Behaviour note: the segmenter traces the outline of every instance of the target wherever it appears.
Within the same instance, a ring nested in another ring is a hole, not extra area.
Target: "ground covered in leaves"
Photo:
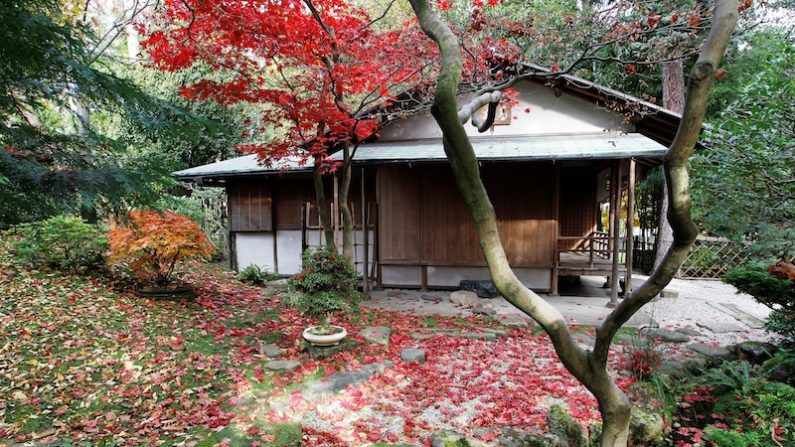
[[[103,278],[80,278],[47,273],[2,271],[0,286],[0,446],[35,442],[39,445],[191,445],[205,446],[348,445],[428,444],[432,433],[447,428],[488,441],[500,432],[487,428],[511,426],[544,432],[547,410],[554,404],[566,404],[575,418],[585,424],[598,419],[594,398],[561,366],[547,337],[530,327],[505,328],[486,318],[457,319],[431,318],[368,309],[340,321],[357,345],[323,360],[312,360],[304,349],[300,333],[311,322],[281,302],[279,291],[247,286],[218,268],[188,275],[199,296],[194,302],[150,301],[115,289]],[[339,371],[356,370],[373,363],[382,363],[381,372],[332,395],[309,398],[301,384],[319,382]],[[269,360],[262,347],[273,342],[283,350],[282,359],[300,361],[300,366],[287,373],[273,373],[262,366]],[[365,341],[359,333],[363,327],[381,325],[393,329],[388,346]],[[427,363],[401,361],[400,350],[417,347],[426,351]],[[440,329],[473,333],[498,333],[497,340],[449,335]]]

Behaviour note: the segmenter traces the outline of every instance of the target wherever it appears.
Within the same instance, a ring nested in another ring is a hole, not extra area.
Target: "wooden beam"
[[[553,206],[553,212],[555,223],[555,234],[553,242],[553,266],[551,272],[551,278],[549,295],[554,296],[558,296],[559,255],[560,219],[560,181],[561,177],[560,172],[560,163],[554,163],[555,169],[554,191]]]
[[[635,198],[636,163],[634,158],[629,160],[628,185],[627,216],[626,228],[627,232],[626,265],[625,284],[625,297],[631,292],[632,273],[634,249],[633,245]]]
[[[364,249],[363,254],[363,264],[362,268],[363,276],[363,295],[365,299],[369,299],[369,276],[368,272],[369,262],[369,239],[368,216],[368,207],[366,199],[365,167],[362,167],[360,180],[361,186],[361,195],[362,221]]]
[[[621,183],[621,159],[615,165],[613,170],[614,196],[611,205],[611,214],[612,218],[610,228],[613,238],[612,255],[612,269],[610,281],[610,300],[607,307],[616,307],[618,304],[618,296],[619,252],[620,248],[619,239],[620,211]]]

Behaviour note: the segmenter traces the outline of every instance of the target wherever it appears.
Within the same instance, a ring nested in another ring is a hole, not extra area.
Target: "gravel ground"
[[[665,290],[678,292],[678,298],[661,298],[642,309],[664,328],[684,328],[695,329],[702,333],[704,337],[694,337],[694,341],[706,341],[726,345],[745,340],[768,340],[775,337],[766,333],[763,328],[751,327],[736,317],[747,318],[743,313],[753,318],[764,321],[771,311],[768,307],[755,301],[750,295],[739,293],[733,286],[714,280],[690,280],[674,279]],[[719,322],[739,325],[743,330],[739,332],[714,333],[698,325],[699,322],[705,324],[712,322]],[[743,311],[739,314],[730,307],[735,306]],[[638,280],[646,280],[645,276],[639,275]]]

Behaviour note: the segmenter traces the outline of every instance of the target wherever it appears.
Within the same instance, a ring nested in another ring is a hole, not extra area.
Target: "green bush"
[[[79,272],[103,267],[105,263],[105,253],[109,247],[104,227],[88,224],[79,218],[70,216],[57,216],[39,222],[20,225],[9,230],[11,255],[17,262],[33,268],[55,270],[69,272]]]
[[[751,295],[759,302],[773,308],[766,326],[769,331],[778,333],[791,341],[795,341],[795,281],[777,278],[768,272],[768,266],[762,263],[750,263],[730,271],[724,276],[723,281],[733,285],[740,291]]]
[[[280,277],[274,273],[261,269],[257,264],[251,264],[236,274],[236,278],[240,281],[252,285],[261,286],[271,281],[278,279]]]
[[[360,297],[357,287],[358,281],[357,275],[351,263],[343,256],[339,255],[325,247],[319,247],[305,251],[302,257],[302,270],[289,280],[289,289],[293,293],[295,306],[307,316],[321,320],[321,324],[329,324],[325,319],[338,312],[353,310]]]

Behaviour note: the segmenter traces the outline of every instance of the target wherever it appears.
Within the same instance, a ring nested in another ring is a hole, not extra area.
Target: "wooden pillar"
[[[627,232],[626,265],[625,284],[625,297],[631,292],[632,273],[634,249],[633,245],[634,239],[634,228],[635,200],[636,160],[633,158],[629,160],[628,185],[627,216],[626,228]]]
[[[339,194],[339,178],[335,172],[333,179],[333,192],[332,215],[332,220],[334,239],[335,246],[336,246],[339,253],[343,253],[340,249],[340,241],[338,236],[340,224],[339,219],[340,221]]]
[[[559,213],[560,205],[560,165],[555,162],[555,177],[554,184],[553,213],[555,221],[555,233],[553,243],[553,265],[551,273],[551,279],[549,296],[558,296],[559,265],[560,257],[559,248],[560,226],[560,217]]]
[[[361,199],[363,239],[363,263],[362,267],[363,277],[363,282],[362,286],[363,290],[363,295],[365,299],[369,299],[369,277],[368,273],[369,261],[369,239],[368,216],[368,210],[366,193],[365,168],[362,166],[360,179],[361,185]]]
[[[613,173],[614,193],[610,212],[612,219],[610,225],[610,231],[612,235],[612,265],[610,283],[610,300],[607,307],[616,307],[618,304],[618,287],[619,251],[620,247],[619,240],[620,211],[621,181],[621,159],[614,164]]]

